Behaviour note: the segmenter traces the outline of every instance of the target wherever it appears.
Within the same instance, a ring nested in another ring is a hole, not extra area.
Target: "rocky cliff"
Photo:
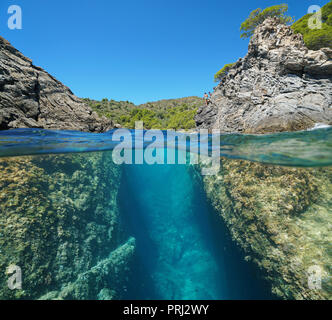
[[[248,53],[243,59],[239,59],[221,81],[212,94],[211,104],[207,107],[201,107],[195,119],[198,128],[215,128],[225,132],[261,133],[299,130],[311,127],[316,123],[332,124],[332,49],[326,48],[316,51],[306,49],[301,34],[295,34],[291,28],[285,25],[279,25],[277,19],[268,19],[257,28],[249,44]]]
[[[105,117],[101,118],[94,112],[83,102],[78,98],[65,86],[41,68],[34,66],[31,60],[26,57],[17,50],[6,40],[0,37],[0,130],[4,130],[14,128],[37,128],[101,132],[106,131],[112,128],[112,122]]]

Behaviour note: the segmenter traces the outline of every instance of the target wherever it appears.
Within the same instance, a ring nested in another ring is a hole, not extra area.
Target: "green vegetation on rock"
[[[130,102],[118,101],[103,99],[102,101],[98,101],[87,99],[83,100],[100,116],[105,116],[111,119],[114,123],[126,128],[133,129],[136,121],[144,121],[144,129],[184,129],[186,130],[195,128],[195,124],[194,117],[199,106],[203,105],[203,99],[196,97],[188,97],[186,98],[163,100],[148,103],[137,106]]]
[[[249,17],[242,23],[240,29],[242,33],[240,38],[249,38],[253,35],[255,30],[257,26],[264,22],[264,20],[270,17],[275,17],[279,18],[281,24],[288,24],[293,22],[293,18],[286,15],[288,8],[288,4],[280,4],[282,5],[277,5],[269,7],[263,10],[259,8],[251,12]]]
[[[307,14],[292,25],[293,30],[297,33],[302,33],[303,37],[305,43],[308,48],[313,50],[317,50],[321,48],[326,47],[332,48],[332,1],[322,7],[321,13],[322,17],[322,29],[309,29],[309,19],[315,14]]]
[[[227,75],[228,72],[235,63],[229,63],[231,64],[226,64],[223,68],[216,73],[214,77],[215,82],[221,81],[222,78]]]
[[[309,29],[309,20],[314,14],[307,14],[293,24],[292,27],[295,33],[299,33],[303,35],[304,42],[309,49],[313,50],[317,50],[324,47],[332,48],[332,1],[323,6],[321,11],[322,21],[322,29]],[[287,3],[275,6],[269,7],[263,10],[259,8],[251,12],[249,17],[241,24],[241,38],[250,38],[254,33],[255,29],[269,17],[277,17],[280,19],[280,23],[289,24],[294,21],[291,17],[286,15],[288,8]],[[214,75],[215,82],[221,81],[235,63],[226,64],[226,65]]]

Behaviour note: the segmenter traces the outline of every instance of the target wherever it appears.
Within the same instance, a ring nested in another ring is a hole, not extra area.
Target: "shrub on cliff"
[[[269,7],[263,10],[259,8],[251,12],[249,17],[242,23],[240,29],[242,33],[240,38],[249,38],[253,35],[256,28],[258,26],[265,20],[270,17],[275,17],[279,18],[280,22],[284,24],[288,24],[293,22],[293,18],[285,14],[288,10],[288,4],[280,4],[282,5],[277,5]]]
[[[221,81],[222,78],[226,75],[227,75],[228,72],[235,63],[229,63],[231,64],[226,64],[223,68],[216,73],[214,77],[215,82]]]
[[[313,50],[317,50],[324,47],[328,47],[332,48],[332,1],[322,7],[321,13],[322,17],[322,29],[309,29],[309,20],[315,13],[308,14],[303,17],[293,24],[292,29],[297,33],[302,33],[303,37],[305,43],[308,48]]]

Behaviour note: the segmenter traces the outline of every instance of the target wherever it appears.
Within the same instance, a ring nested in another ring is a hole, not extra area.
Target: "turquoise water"
[[[134,299],[271,299],[270,288],[259,276],[253,267],[244,261],[238,249],[231,240],[226,229],[218,215],[208,204],[203,191],[193,178],[187,166],[157,165],[127,165],[124,170],[120,200],[122,207],[122,213],[131,234],[135,236],[137,243],[136,265],[139,266],[140,272],[135,271],[131,282],[133,286],[129,291],[127,298]]]
[[[120,192],[118,198],[121,219],[125,234],[136,239],[136,249],[134,266],[124,298],[129,299],[268,299],[275,298],[270,294],[271,289],[267,283],[262,280],[258,271],[254,266],[244,261],[243,255],[231,240],[228,231],[216,212],[210,206],[200,183],[194,179],[191,166],[178,164],[170,165],[125,164],[121,166]],[[261,136],[253,135],[220,135],[219,155],[233,159],[243,159],[279,165],[303,167],[315,167],[332,165],[332,127],[317,130]],[[92,134],[67,131],[53,131],[29,129],[20,129],[0,132],[0,157],[7,157],[33,155],[67,153],[71,154],[92,151],[102,152],[113,149],[118,144],[112,140],[113,131],[105,134]],[[211,135],[200,142],[200,147],[205,147],[213,151],[209,144],[213,138]],[[187,139],[184,143],[179,142],[178,146],[184,153],[189,151],[190,143]],[[164,141],[159,147],[165,151],[165,157],[169,149],[163,149]],[[145,149],[150,144],[142,142]],[[134,139],[134,131],[129,132]]]

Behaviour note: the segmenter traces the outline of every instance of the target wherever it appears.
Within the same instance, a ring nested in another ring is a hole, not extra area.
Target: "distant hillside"
[[[203,99],[195,96],[191,96],[193,97],[189,97],[174,99],[166,99],[153,102],[148,102],[144,104],[139,105],[141,108],[165,110],[169,108],[181,106],[181,105],[185,104],[189,106],[195,107],[199,107],[204,102]]]
[[[130,114],[131,110],[133,110],[136,106],[132,102],[126,101],[119,101],[104,99],[100,101],[87,98],[84,98],[83,101],[87,103],[91,108],[94,111],[100,116],[105,116],[110,119],[116,124],[121,124],[121,117],[124,115]]]
[[[92,100],[87,98],[83,99],[99,116],[105,116],[123,127],[131,129],[135,127],[135,121],[143,121],[145,129],[190,129],[195,127],[194,117],[199,106],[203,104],[203,99],[195,96],[176,99],[170,99],[144,103],[146,104],[136,105],[128,101],[119,101],[104,99],[101,101]]]

